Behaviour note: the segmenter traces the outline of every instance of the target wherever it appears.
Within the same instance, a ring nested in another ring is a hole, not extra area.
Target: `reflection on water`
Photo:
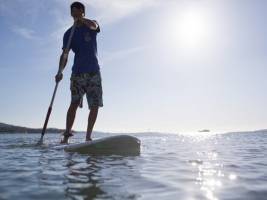
[[[66,186],[67,186],[65,190],[66,194],[67,197],[71,197],[75,198],[82,197],[85,199],[91,199],[95,197],[102,195],[106,193],[99,187],[100,182],[98,174],[101,169],[101,165],[99,165],[98,160],[99,159],[96,159],[88,158],[85,163],[82,163],[76,162],[71,159],[70,159],[68,164],[69,172],[67,176],[66,174]]]
[[[267,159],[267,134],[243,134],[205,135],[197,136],[161,134],[152,133],[135,135],[142,141],[141,154],[137,156],[120,156],[116,155],[104,156],[91,156],[67,153],[49,148],[52,141],[58,142],[57,135],[47,135],[46,141],[47,145],[40,147],[31,146],[39,139],[40,135],[0,135],[0,199],[7,200],[19,199],[24,200],[42,199],[47,200],[75,199],[79,200],[90,199],[119,199],[128,200],[137,199],[143,200],[158,199],[167,200],[178,199],[193,200],[204,199],[211,200],[220,199],[235,200],[254,199],[261,200],[266,199],[267,191]],[[78,142],[84,139],[82,135],[75,138]]]
[[[39,185],[46,189],[53,188],[54,192],[57,188],[59,192],[63,187],[64,189],[64,197],[70,199],[95,199],[93,198],[109,199],[113,198],[118,199],[134,199],[140,195],[127,191],[127,182],[131,181],[131,184],[135,182],[141,177],[137,167],[135,165],[136,160],[139,157],[133,156],[120,156],[116,155],[104,156],[90,156],[90,157],[82,155],[66,153],[60,154],[58,152],[52,152],[48,150],[44,150],[39,158],[39,162],[41,169],[39,176]]]
[[[82,199],[91,199],[95,197],[108,199],[113,198],[125,199],[134,198],[136,195],[127,192],[127,188],[123,188],[125,184],[129,181],[129,176],[137,179],[139,175],[137,168],[133,166],[134,161],[136,157],[128,157],[118,156],[112,155],[114,156],[99,156],[89,157],[85,160],[70,156],[67,164],[69,172],[66,176],[66,196],[74,199],[78,199],[82,197]]]

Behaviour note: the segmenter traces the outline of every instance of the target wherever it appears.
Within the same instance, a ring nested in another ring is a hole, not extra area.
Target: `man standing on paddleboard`
[[[91,135],[97,116],[99,107],[103,107],[101,75],[97,57],[97,44],[96,37],[100,30],[98,23],[94,20],[85,19],[85,6],[79,2],[75,2],[70,5],[71,15],[75,21],[75,25],[73,35],[71,33],[71,27],[66,31],[63,38],[62,56],[60,57],[59,70],[55,78],[57,83],[62,80],[63,76],[62,72],[66,65],[68,56],[68,49],[67,44],[70,38],[70,44],[69,48],[75,53],[74,62],[72,69],[72,74],[70,80],[71,102],[67,112],[66,123],[66,130],[63,134],[63,138],[60,143],[68,143],[69,137],[73,136],[71,131],[74,121],[77,109],[79,105],[82,105],[82,99],[85,93],[87,100],[89,109],[90,109],[87,128],[86,141],[91,141]]]

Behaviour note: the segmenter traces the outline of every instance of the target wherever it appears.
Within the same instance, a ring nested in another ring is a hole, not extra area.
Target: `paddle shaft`
[[[50,105],[48,109],[45,121],[43,127],[41,136],[41,140],[42,140],[44,135],[46,131],[47,126],[51,112],[52,112],[52,108],[56,93],[58,87],[58,83],[60,82],[57,82],[54,89],[53,95],[51,100]],[[66,50],[67,48],[67,55],[69,52],[71,42],[74,32],[76,25],[76,23],[74,23],[74,25],[72,27],[70,35],[68,40]],[[59,69],[59,72],[61,72],[61,69]],[[65,56],[64,59],[66,59]]]
[[[42,137],[41,135],[42,139],[44,135],[46,130],[49,119],[52,109],[53,104],[55,97],[58,86],[58,81],[55,86],[51,102],[49,107],[48,110],[45,121],[43,127],[42,132]]]

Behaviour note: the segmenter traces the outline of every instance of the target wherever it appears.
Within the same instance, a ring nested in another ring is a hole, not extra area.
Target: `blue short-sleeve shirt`
[[[75,56],[74,57],[74,63],[72,67],[72,73],[76,74],[99,71],[99,66],[97,56],[97,42],[96,38],[98,33],[100,32],[100,28],[99,27],[95,30],[93,30],[88,27],[84,25],[80,26],[76,26],[70,45],[70,49],[74,52]],[[71,30],[71,28],[69,28],[65,33],[63,39],[63,45],[62,49],[68,48],[67,47],[67,45]]]

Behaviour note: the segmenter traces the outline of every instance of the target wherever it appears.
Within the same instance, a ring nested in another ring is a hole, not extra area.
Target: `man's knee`
[[[91,106],[90,108],[90,112],[98,112],[99,107],[97,106]]]
[[[76,111],[79,105],[79,102],[72,102],[69,107],[69,110]]]

